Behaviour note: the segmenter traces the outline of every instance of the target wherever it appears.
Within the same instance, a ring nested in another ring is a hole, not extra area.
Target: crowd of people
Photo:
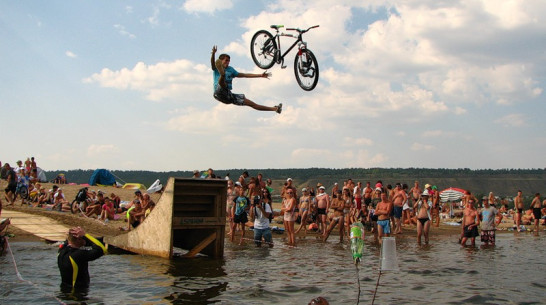
[[[315,188],[308,186],[298,191],[294,185],[293,179],[288,178],[280,191],[281,203],[280,213],[289,246],[296,246],[295,234],[303,230],[305,235],[310,230],[317,232],[325,242],[337,226],[340,242],[350,237],[350,226],[356,222],[361,222],[374,237],[377,242],[381,243],[383,237],[402,233],[403,226],[416,226],[417,243],[428,243],[431,226],[439,227],[441,219],[449,214],[450,205],[443,204],[437,187],[426,183],[422,189],[417,180],[410,189],[407,184],[384,185],[382,181],[378,181],[374,184],[366,182],[365,186],[360,182],[354,182],[350,179],[344,181],[342,186],[335,183],[330,192],[319,182]],[[246,170],[234,181],[227,175],[227,212],[230,240],[234,241],[237,231],[241,232],[239,243],[243,243],[245,227],[253,225],[255,243],[259,246],[264,242],[272,246],[271,232],[269,222],[277,212],[273,210],[271,179],[264,179],[262,173],[251,178]],[[505,203],[497,210],[498,200],[493,193],[479,201],[470,191],[466,191],[460,200],[461,212],[461,236],[459,242],[464,246],[470,238],[471,243],[475,245],[475,238],[479,236],[483,244],[495,245],[495,232],[503,217],[513,218],[517,229],[522,223],[535,224],[534,231],[538,234],[540,222],[545,225],[546,213],[546,200],[542,201],[538,192],[529,210],[524,213],[521,190],[514,199],[515,210],[508,210]],[[194,178],[219,179],[210,168],[203,176],[197,170],[194,174]]]
[[[37,178],[37,167],[35,159],[31,157],[26,160],[24,164],[20,160],[16,162],[17,166],[11,167],[9,163],[0,163],[1,173],[1,178],[7,181],[4,198],[7,206],[14,205],[17,199],[21,201],[21,206],[26,205],[35,208],[43,208],[48,210],[77,213],[85,217],[93,217],[105,222],[126,216],[127,227],[121,227],[122,230],[129,230],[139,225],[149,214],[155,206],[155,202],[151,199],[149,194],[144,194],[139,190],[135,191],[135,199],[128,202],[121,202],[121,198],[112,192],[109,196],[100,190],[90,190],[86,187],[80,189],[73,202],[66,198],[62,188],[55,184],[48,191]],[[66,178],[62,175],[62,179],[56,178],[54,182],[66,183]],[[2,207],[2,202],[0,198],[0,214]]]

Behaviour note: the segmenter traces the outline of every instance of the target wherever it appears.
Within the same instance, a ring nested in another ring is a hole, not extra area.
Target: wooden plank
[[[198,253],[206,247],[212,242],[216,240],[216,237],[217,235],[215,231],[214,233],[210,235],[202,241],[187,253],[182,257],[191,258],[193,258]]]
[[[11,219],[11,225],[48,241],[62,241],[66,240],[67,234],[69,229],[70,228],[48,217],[9,210],[2,210],[2,217],[9,218]]]
[[[226,221],[225,217],[173,217],[173,227],[182,228],[187,225],[188,226],[221,226],[225,225]]]

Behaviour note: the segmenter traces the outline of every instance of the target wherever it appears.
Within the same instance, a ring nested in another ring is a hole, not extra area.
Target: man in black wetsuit
[[[58,255],[58,265],[60,272],[62,281],[61,286],[62,289],[84,288],[89,288],[90,278],[88,268],[88,262],[98,258],[107,253],[105,246],[99,241],[85,232],[81,227],[76,227],[69,230],[67,241],[60,247]]]

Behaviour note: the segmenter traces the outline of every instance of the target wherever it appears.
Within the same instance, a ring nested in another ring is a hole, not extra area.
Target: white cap
[[[292,178],[289,178],[285,181],[289,182],[287,181],[292,181]]]
[[[324,186],[320,186],[319,189],[321,189],[325,190],[326,188]]]

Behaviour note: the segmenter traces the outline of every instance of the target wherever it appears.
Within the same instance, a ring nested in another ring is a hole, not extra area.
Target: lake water
[[[352,262],[349,243],[339,244],[332,235],[327,244],[310,237],[298,241],[298,248],[283,247],[281,239],[275,239],[276,248],[256,248],[249,242],[244,246],[235,245],[226,240],[225,257],[222,261],[205,258],[167,260],[150,256],[132,255],[109,255],[90,263],[91,286],[87,295],[74,297],[59,292],[60,277],[56,265],[56,246],[38,242],[10,242],[20,274],[31,283],[19,281],[9,252],[0,257],[0,304],[59,304],[59,300],[68,304],[299,304],[307,304],[312,298],[323,296],[333,304],[356,304],[358,292],[356,270]],[[456,243],[457,236],[432,236],[430,246],[417,246],[414,236],[404,236],[396,240],[399,271],[384,271],[381,276],[375,304],[546,304],[546,282],[544,252],[546,241],[544,232],[538,237],[525,233],[497,234],[497,246],[488,248],[474,247],[462,247]],[[365,247],[366,258],[359,268],[361,293],[360,304],[370,304],[378,277],[380,250],[367,239]]]

